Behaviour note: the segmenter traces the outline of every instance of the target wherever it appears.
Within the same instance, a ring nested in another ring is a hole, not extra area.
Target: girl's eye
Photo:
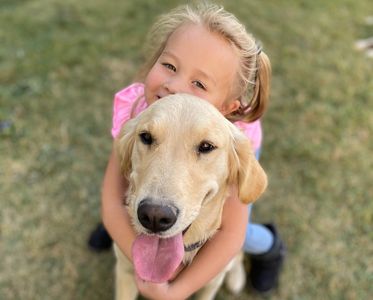
[[[173,65],[169,63],[162,63],[162,65],[171,70],[174,72],[176,72],[176,67]]]
[[[199,154],[206,154],[216,149],[216,146],[211,143],[207,141],[202,141],[198,146],[197,150]]]
[[[193,84],[197,87],[201,89],[206,90],[206,88],[204,84],[199,81],[194,81]]]

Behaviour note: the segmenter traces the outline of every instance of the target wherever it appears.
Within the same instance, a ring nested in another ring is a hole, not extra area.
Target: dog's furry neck
[[[223,208],[225,201],[220,201],[217,199],[226,198],[228,194],[228,190],[226,188],[219,191],[216,196],[203,206],[201,208],[199,215],[193,222],[188,230],[183,237],[185,246],[191,245],[197,243],[202,243],[201,247],[196,247],[194,250],[185,252],[183,262],[185,265],[189,264],[197,253],[203,246],[204,243],[215,234],[218,229],[220,228]],[[218,218],[212,220],[208,220],[205,216],[211,214],[218,216]]]

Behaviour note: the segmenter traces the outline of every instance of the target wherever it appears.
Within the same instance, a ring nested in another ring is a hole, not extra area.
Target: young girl
[[[182,6],[160,17],[149,33],[148,44],[148,60],[144,65],[138,81],[117,93],[114,100],[112,135],[115,139],[124,123],[164,96],[175,93],[189,93],[200,97],[211,103],[227,118],[242,130],[251,139],[258,158],[261,144],[261,128],[259,119],[265,111],[268,101],[270,74],[270,64],[268,58],[253,38],[233,15],[216,5],[204,4],[196,7]],[[251,254],[251,269],[249,278],[253,287],[260,292],[267,292],[275,286],[283,259],[283,245],[273,225],[247,224],[250,209],[239,201],[235,187],[232,187],[232,192],[224,207],[221,228],[201,249],[191,264],[183,269],[172,282],[157,284],[137,280],[137,285],[141,294],[150,299],[185,299],[209,282],[238,252],[242,247]],[[131,260],[131,247],[135,237],[125,208],[122,203],[127,187],[127,183],[120,173],[118,158],[113,150],[110,156],[103,183],[102,194],[102,215],[105,228],[100,225],[90,238],[90,245],[97,250],[110,247],[111,236],[123,253]],[[106,234],[105,227],[111,235]]]

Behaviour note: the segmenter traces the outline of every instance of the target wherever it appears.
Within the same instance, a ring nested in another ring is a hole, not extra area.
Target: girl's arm
[[[123,199],[128,186],[127,182],[120,172],[120,164],[115,151],[114,145],[111,153],[104,177],[102,188],[101,205],[101,210],[103,222],[110,235],[115,242],[124,254],[132,261],[131,248],[133,242],[135,238],[135,233],[132,228],[127,211],[123,203]]]
[[[186,298],[204,286],[217,275],[242,248],[244,241],[246,228],[248,221],[248,210],[247,205],[240,202],[237,195],[237,189],[233,187],[231,195],[226,201],[223,211],[222,222],[220,230],[202,247],[190,265],[179,274],[173,282],[161,284],[154,284],[137,279],[137,285],[142,295],[150,299],[159,300],[163,300],[170,299],[174,300]]]

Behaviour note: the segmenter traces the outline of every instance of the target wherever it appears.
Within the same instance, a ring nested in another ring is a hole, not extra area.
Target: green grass
[[[2,0],[0,4],[0,121],[8,126],[0,130],[0,299],[113,299],[113,257],[111,253],[96,255],[86,249],[86,240],[90,231],[99,219],[100,185],[111,145],[110,128],[113,93],[129,83],[142,59],[140,49],[145,34],[155,16],[182,1],[145,1]],[[364,17],[373,14],[370,0],[312,1],[224,1],[227,8],[236,14],[262,42],[272,61],[274,72],[271,105],[263,121],[265,132],[264,150],[261,161],[270,178],[269,190],[255,206],[253,217],[258,222],[276,221],[287,244],[288,254],[279,290],[267,299],[369,299],[373,293],[373,175],[373,98],[372,60],[353,49],[354,40],[372,36],[373,28],[364,25]],[[217,299],[261,299],[248,291],[235,298],[223,290]]]

